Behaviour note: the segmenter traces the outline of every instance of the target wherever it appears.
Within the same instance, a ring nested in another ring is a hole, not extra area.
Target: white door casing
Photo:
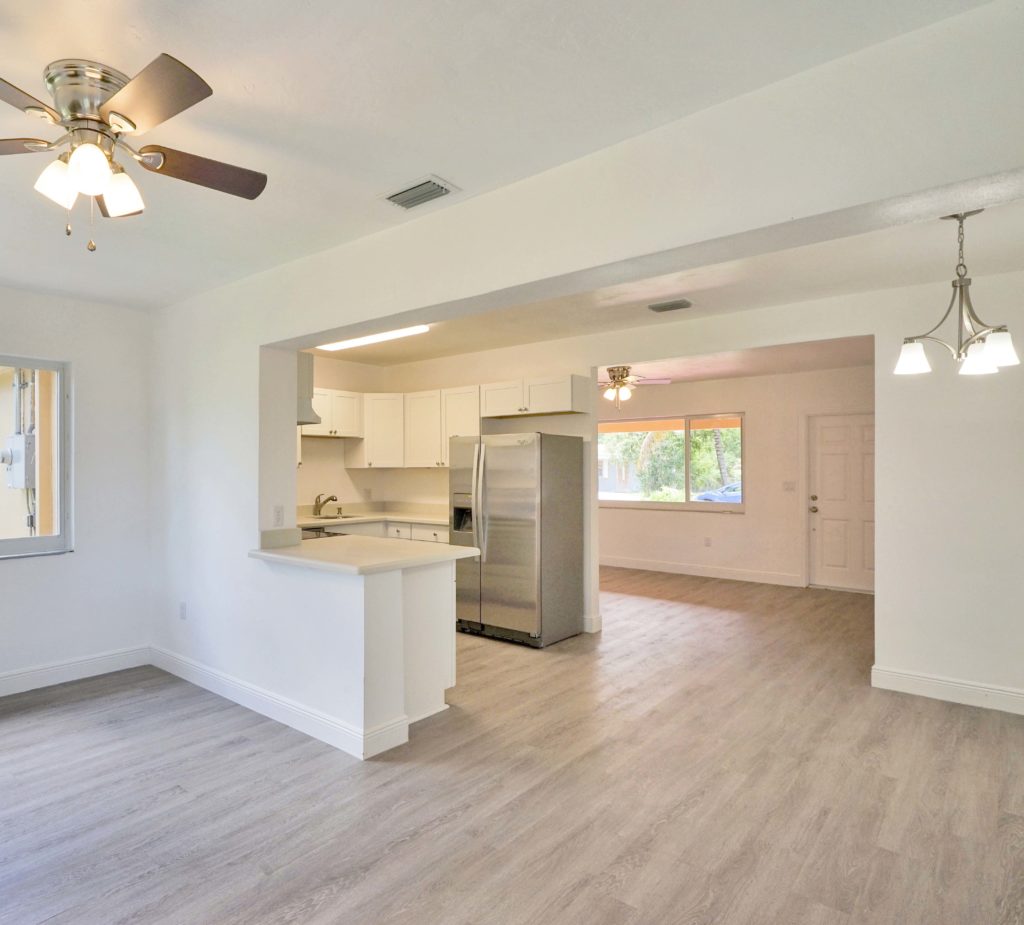
[[[811,585],[861,591],[874,591],[874,418],[873,414],[812,416],[809,431],[810,469],[808,506]]]

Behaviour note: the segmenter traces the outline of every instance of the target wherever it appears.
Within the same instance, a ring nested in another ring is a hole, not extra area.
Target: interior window
[[[743,503],[743,463],[742,414],[733,413],[673,418],[603,422],[599,424],[598,444],[599,472],[599,500],[613,505],[741,510]]]
[[[63,412],[64,407],[63,370],[61,365],[0,356],[0,556],[15,556],[65,551],[68,547],[63,491],[64,479]]]

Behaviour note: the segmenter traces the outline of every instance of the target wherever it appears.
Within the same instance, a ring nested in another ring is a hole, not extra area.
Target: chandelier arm
[[[969,287],[964,287],[964,293],[965,311],[968,318],[976,329],[984,329],[984,333],[987,334],[1006,326],[996,326],[988,325],[980,319],[975,310],[971,299]]]
[[[940,343],[942,343],[946,346],[945,342],[939,340],[931,336],[946,322],[950,315],[957,298],[957,291],[954,289],[948,306],[945,312],[937,324],[923,334],[905,338],[905,341],[915,341],[927,339],[935,340]]]
[[[927,334],[912,338],[908,338],[907,341],[915,342],[928,341],[940,345],[950,352],[951,356],[955,359],[959,359],[957,348],[939,338]]]

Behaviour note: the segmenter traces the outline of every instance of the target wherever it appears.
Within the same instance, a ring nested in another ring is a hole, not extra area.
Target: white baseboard
[[[600,561],[601,566],[607,566],[716,578],[797,587],[804,587],[805,583],[800,575],[785,573],[740,569],[691,563],[682,563],[671,561],[640,559],[624,557],[601,556]]]
[[[872,687],[912,694],[955,703],[988,708],[1015,714],[1024,714],[1024,690],[980,684],[963,680],[873,666],[871,676]]]
[[[126,669],[150,664],[150,646],[142,646],[105,652],[89,656],[61,661],[0,674],[0,697]]]
[[[159,668],[263,715],[296,729],[361,759],[365,759],[408,741],[408,719],[403,716],[368,730],[361,730],[335,717],[276,694],[188,658],[158,647],[152,647],[151,663]]]

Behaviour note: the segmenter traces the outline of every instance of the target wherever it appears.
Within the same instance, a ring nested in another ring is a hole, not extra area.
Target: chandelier
[[[953,293],[945,313],[936,325],[925,333],[904,339],[894,373],[898,375],[913,375],[931,372],[931,368],[924,349],[924,341],[940,344],[948,350],[959,367],[959,375],[981,375],[997,373],[1000,367],[1018,365],[1020,361],[1013,346],[1011,335],[1005,325],[993,326],[987,325],[978,317],[970,298],[971,279],[967,275],[967,269],[964,258],[964,221],[984,210],[979,209],[942,217],[947,220],[956,220],[958,224],[958,261],[955,269],[956,277],[952,282]],[[934,335],[944,325],[952,313],[955,305],[957,309],[957,336],[955,345]]]

